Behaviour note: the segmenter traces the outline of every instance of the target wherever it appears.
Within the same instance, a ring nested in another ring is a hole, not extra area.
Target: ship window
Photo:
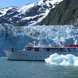
[[[55,51],[55,49],[53,48],[51,48],[51,51]]]
[[[45,50],[45,48],[42,49]]]
[[[76,48],[73,48],[73,51],[76,52]]]
[[[64,48],[52,48],[51,50],[55,52],[66,52],[66,49]]]
[[[36,57],[37,57],[37,56],[36,55]]]
[[[38,52],[39,50],[39,48],[33,48],[35,49],[33,50]]]
[[[22,55],[20,54],[19,54],[20,56]]]
[[[56,48],[56,50],[57,52],[61,50],[60,48]]]
[[[25,55],[28,56],[28,54]]]
[[[64,48],[60,48],[61,53],[62,52],[66,52],[66,49]]]
[[[59,50],[59,48],[52,48],[54,52],[58,52]]]
[[[23,55],[24,57],[24,54]]]
[[[31,51],[33,48],[34,47],[27,47],[27,51]]]
[[[67,48],[69,52],[74,52],[72,51],[76,52],[75,48]]]
[[[50,51],[50,48],[46,48],[47,51]]]
[[[68,51],[71,52],[71,48],[68,48]]]

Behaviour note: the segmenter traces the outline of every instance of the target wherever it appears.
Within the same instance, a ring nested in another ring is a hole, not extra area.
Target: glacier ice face
[[[55,45],[59,44],[59,45],[74,44],[78,44],[78,29],[72,26],[29,26],[17,27],[9,25],[5,25],[5,26],[0,25],[0,48],[5,49],[11,49],[12,47],[20,49],[24,48],[24,46],[29,44],[31,44],[29,43],[34,44],[34,40],[35,42],[35,44],[38,45]]]
[[[26,31],[22,33],[26,34],[27,32],[27,35],[39,40],[40,41],[42,41],[44,43],[52,44],[52,42],[56,43],[57,44],[60,40],[60,45],[61,43],[64,44],[74,44],[72,43],[77,44],[77,38],[78,40],[77,35],[77,31],[78,31],[76,28],[75,30],[73,26],[29,26],[23,29]]]

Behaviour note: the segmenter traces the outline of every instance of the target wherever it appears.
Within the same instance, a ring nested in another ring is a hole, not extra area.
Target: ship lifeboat
[[[65,46],[65,47],[76,48],[74,47],[78,48],[78,44],[70,44]]]

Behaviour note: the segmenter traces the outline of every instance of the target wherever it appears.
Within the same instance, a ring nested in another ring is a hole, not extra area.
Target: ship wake
[[[78,66],[78,57],[75,56],[71,54],[64,55],[60,55],[56,53],[51,55],[50,56],[50,57],[45,59],[45,62],[52,65],[56,65],[69,66]]]

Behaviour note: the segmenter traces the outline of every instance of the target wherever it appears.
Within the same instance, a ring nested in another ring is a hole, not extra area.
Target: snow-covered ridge
[[[12,11],[17,10],[20,8],[16,7],[8,7],[0,9],[0,17],[6,15],[9,10],[14,10]]]
[[[47,16],[50,10],[55,7],[55,4],[57,4],[63,0],[40,0],[40,1],[30,4],[28,4],[22,7],[9,7],[0,9],[0,20],[1,18],[0,22],[8,23],[8,22],[13,24],[22,25],[36,25],[38,23]]]

